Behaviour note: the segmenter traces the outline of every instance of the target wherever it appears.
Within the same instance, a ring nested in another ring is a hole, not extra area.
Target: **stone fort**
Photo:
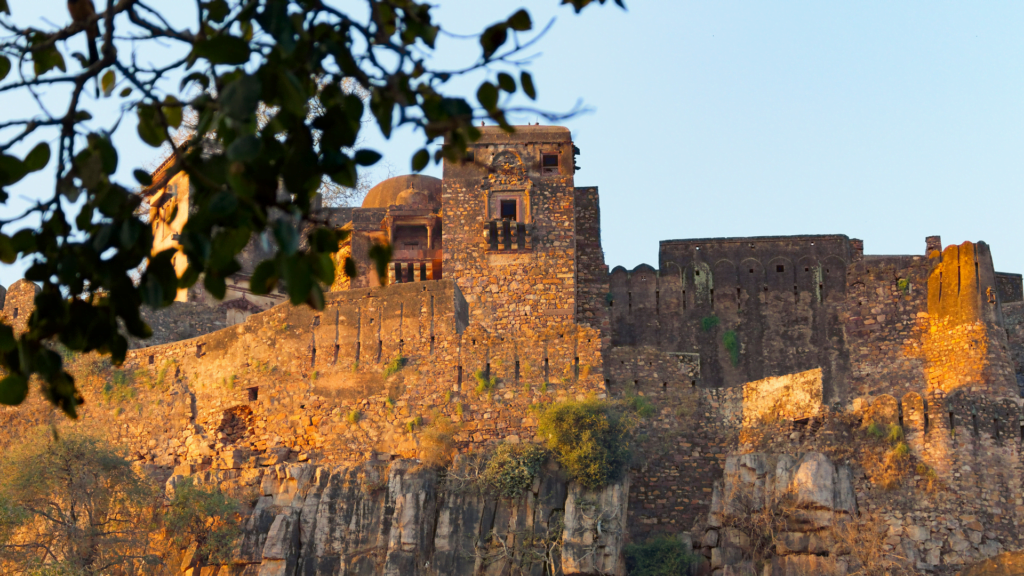
[[[356,548],[315,549],[313,512],[343,471],[376,470],[392,483],[415,476],[404,463],[420,454],[423,430],[442,415],[460,426],[457,438],[461,452],[485,449],[497,441],[534,441],[538,422],[530,405],[571,398],[646,395],[658,410],[643,426],[639,461],[619,489],[623,541],[684,532],[717,574],[729,573],[728,546],[715,530],[717,487],[729,475],[731,456],[751,451],[743,431],[770,415],[784,420],[779,451],[800,455],[843,437],[830,423],[841,413],[901,424],[913,454],[944,482],[942,494],[922,493],[896,507],[855,466],[849,480],[858,511],[877,515],[894,529],[886,545],[912,556],[917,568],[930,573],[1022,548],[1024,442],[1024,288],[1020,274],[996,272],[990,247],[982,241],[944,246],[938,236],[927,237],[919,255],[865,255],[864,242],[840,234],[662,240],[657,267],[608,268],[602,252],[598,188],[575,185],[575,146],[566,127],[518,126],[513,134],[487,127],[462,162],[445,162],[442,179],[418,175],[393,177],[371,189],[360,207],[319,208],[317,218],[352,232],[341,252],[357,259],[359,275],[336,281],[322,311],[290,306],[280,294],[254,296],[248,288],[249,274],[270,248],[265,238],[253,238],[223,301],[214,301],[200,289],[182,290],[171,308],[144,312],[155,333],[149,341],[134,341],[123,370],[138,382],[129,401],[114,402],[85,380],[82,423],[129,447],[132,458],[165,479],[197,474],[231,486],[257,485],[268,500],[252,514],[240,559],[231,569],[182,565],[196,574],[467,573],[491,570],[441,553],[444,546],[468,546],[488,532],[508,533],[528,504],[504,504],[457,527],[423,521],[416,530],[380,541],[386,555],[360,568]],[[157,248],[174,247],[189,214],[189,177],[182,172],[148,195]],[[563,552],[562,573],[621,573],[611,541],[604,556]],[[12,431],[61,419],[36,398],[21,407],[0,410],[0,421]],[[5,291],[2,313],[17,329],[25,327],[36,288],[22,279]],[[394,248],[386,286],[380,286],[366,250],[383,241]],[[572,488],[553,489],[567,515]],[[430,494],[432,484],[417,476],[416,490]],[[399,521],[393,502],[377,512]],[[444,516],[452,502],[437,500],[435,512]],[[806,545],[792,554],[814,555]]]

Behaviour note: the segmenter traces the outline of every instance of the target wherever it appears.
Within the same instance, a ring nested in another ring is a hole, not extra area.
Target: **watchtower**
[[[574,146],[568,128],[547,126],[518,126],[511,135],[496,127],[482,127],[483,135],[459,162],[445,162],[443,170],[442,212],[444,219],[443,254],[445,274],[455,279],[470,305],[472,320],[492,329],[517,329],[536,330],[574,322],[576,313],[577,274]]]

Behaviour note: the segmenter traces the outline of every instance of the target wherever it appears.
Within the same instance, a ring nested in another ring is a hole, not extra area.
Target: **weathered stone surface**
[[[502,576],[511,570],[531,576],[543,576],[549,544],[561,541],[555,557],[561,557],[560,573],[569,576],[580,574],[625,574],[622,552],[627,531],[628,480],[591,492],[567,481],[556,465],[550,462],[520,499],[498,499],[473,489],[442,493],[436,471],[411,460],[396,460],[387,464],[379,462],[332,470],[311,465],[277,466],[262,476],[261,495],[244,526],[242,538],[232,560],[232,570],[215,572],[227,576],[455,576],[459,575]]]

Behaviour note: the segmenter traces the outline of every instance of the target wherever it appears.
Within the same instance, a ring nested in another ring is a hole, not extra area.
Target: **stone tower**
[[[576,315],[577,296],[576,213],[574,179],[574,148],[568,128],[545,126],[517,126],[514,134],[508,134],[496,127],[482,128],[483,134],[461,162],[445,162],[442,195],[442,213],[444,218],[443,253],[445,274],[455,279],[470,305],[472,320],[490,329],[520,329],[532,331],[573,323]]]

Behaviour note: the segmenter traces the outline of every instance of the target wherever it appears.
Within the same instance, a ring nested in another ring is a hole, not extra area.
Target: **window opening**
[[[332,364],[337,364],[338,359],[340,350],[340,345],[336,344],[334,346],[334,351]]]
[[[509,200],[500,200],[500,218],[503,219],[517,220],[517,201],[513,199]]]
[[[781,273],[785,271],[785,269],[784,265],[780,265],[782,264],[776,266],[776,271],[779,273]]]
[[[247,389],[248,395],[248,402],[254,402],[258,400],[258,387],[252,387]]]
[[[320,326],[321,318],[319,315],[315,315],[317,316],[314,316],[313,325],[315,327]]]
[[[14,308],[13,313],[13,319],[17,319],[19,315],[19,308]]]
[[[514,380],[516,384],[518,384],[520,379],[520,361],[516,359],[514,367]]]
[[[543,371],[544,369],[544,376],[545,382],[549,382],[549,363],[548,358],[545,357],[544,360]]]
[[[574,380],[578,380],[579,378],[580,366],[579,357],[575,357],[574,362]]]
[[[155,363],[155,359],[154,355],[149,355],[148,358],[148,363],[149,365],[153,365]]]
[[[355,361],[358,363],[360,356],[360,351],[361,343],[357,341],[355,349]]]
[[[311,368],[315,367],[316,363],[316,349],[315,347],[311,347],[311,357],[310,366]]]
[[[559,165],[559,158],[557,154],[542,154],[542,173],[557,173]]]
[[[381,360],[382,354],[382,341],[378,340],[377,344],[377,348],[376,361],[378,364]]]

